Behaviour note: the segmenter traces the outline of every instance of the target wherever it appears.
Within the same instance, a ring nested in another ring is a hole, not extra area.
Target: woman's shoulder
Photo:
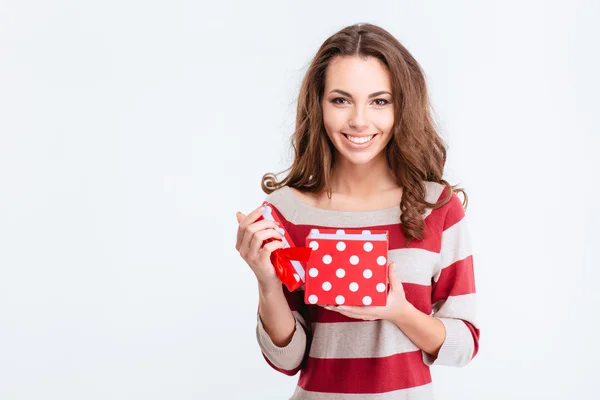
[[[295,208],[295,196],[293,191],[297,191],[286,185],[278,188],[273,191],[266,196],[265,200],[278,210],[277,211],[285,217],[291,217]]]

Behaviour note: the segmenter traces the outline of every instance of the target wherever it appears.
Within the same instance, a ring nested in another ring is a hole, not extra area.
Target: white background
[[[289,137],[293,129],[296,97],[305,68],[323,40],[345,26],[358,22],[373,22],[392,32],[424,67],[441,132],[449,146],[446,179],[467,188],[476,274],[481,337],[479,356],[465,368],[435,367],[432,372],[439,400],[552,399],[596,399],[600,390],[597,297],[600,265],[591,250],[598,247],[599,133],[598,122],[600,7],[596,1],[304,1],[238,2],[160,1],[0,1],[0,399],[283,399],[290,396],[297,380],[272,371],[262,358],[254,335],[257,298],[254,276],[235,250],[236,211],[252,211],[265,196],[259,188],[263,172],[284,170],[290,163]]]

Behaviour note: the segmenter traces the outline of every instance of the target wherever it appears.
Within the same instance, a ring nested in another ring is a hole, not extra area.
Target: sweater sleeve
[[[290,342],[286,346],[280,347],[274,344],[267,332],[265,330],[259,315],[257,315],[256,336],[263,356],[269,365],[276,370],[286,375],[292,376],[296,374],[301,368],[307,352],[308,344],[309,328],[304,316],[303,291],[297,290],[290,293],[284,285],[283,287],[284,294],[296,321],[295,330]]]
[[[440,263],[432,279],[432,301],[433,317],[437,318],[444,324],[446,332],[445,339],[436,358],[423,351],[423,359],[426,365],[441,365],[461,367],[467,365],[478,352],[479,338],[479,329],[476,318],[475,284],[473,259],[469,234],[465,212],[460,199],[454,192],[449,202],[441,240]]]

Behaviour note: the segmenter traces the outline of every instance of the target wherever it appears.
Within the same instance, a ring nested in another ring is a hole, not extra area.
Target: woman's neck
[[[375,159],[368,163],[360,165],[352,164],[345,159],[341,158],[340,162],[336,164],[332,173],[332,179],[331,184],[332,188],[332,192],[351,197],[368,197],[379,192],[397,188],[399,187],[393,174],[388,165],[384,153],[382,156]]]

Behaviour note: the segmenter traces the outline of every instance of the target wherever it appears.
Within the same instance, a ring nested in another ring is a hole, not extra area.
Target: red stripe
[[[424,249],[433,252],[439,252],[441,247],[441,237],[439,233],[442,229],[435,227],[442,223],[436,220],[441,213],[433,213],[425,219],[424,238],[422,241],[412,240],[407,247],[405,244],[405,236],[400,221],[396,224],[369,226],[362,226],[355,229],[378,230],[387,230],[389,233],[389,240],[388,245],[390,250],[408,248],[413,248]],[[295,225],[288,222],[285,227],[288,231],[292,240],[296,245],[300,244],[304,246],[305,240],[311,229],[325,229],[332,228],[328,226],[310,225]],[[432,232],[438,232],[438,234],[432,234]]]
[[[475,283],[473,265],[473,258],[472,255],[464,259],[456,262],[447,267],[442,269],[440,276],[437,282],[433,282],[433,291],[432,302],[435,303],[438,301],[446,299],[450,296],[455,296],[475,293]]]
[[[299,290],[295,290],[294,292],[290,292],[284,285],[282,285],[285,298],[291,310],[300,312],[303,315],[306,310],[306,305],[304,302],[304,292]]]
[[[361,321],[346,316],[337,312],[328,310],[320,306],[314,305],[308,305],[309,315],[310,321],[321,323],[328,323],[351,322]]]
[[[466,321],[463,321],[467,326],[471,332],[472,335],[474,340],[474,350],[472,355],[472,359],[473,358],[477,355],[479,347],[480,329],[476,328],[470,323]]]
[[[432,304],[431,299],[432,287],[428,285],[427,286],[411,283],[403,283],[402,285],[407,299],[413,306],[427,315],[431,314],[432,310]]]
[[[305,368],[301,372],[298,385],[308,391],[335,393],[354,393],[358,394],[375,393],[381,393],[390,391],[410,388],[431,383],[430,369],[424,364],[421,351],[417,351],[402,353],[386,357],[376,358],[324,359],[309,357]]]
[[[458,197],[456,193],[453,193],[451,198],[449,202],[442,208],[446,209],[443,229],[444,231],[457,223],[465,217],[465,211],[463,207],[462,200]]]
[[[443,219],[445,215],[445,208],[433,210],[424,221],[425,226],[424,231],[424,239],[421,241],[411,241],[408,246],[405,246],[405,236],[400,222],[385,225],[367,226],[356,227],[357,229],[376,230],[389,230],[389,250],[408,248],[417,248],[439,253],[440,249],[441,237],[440,232],[442,231]],[[311,229],[323,229],[332,228],[329,226],[294,224],[288,221],[274,205],[272,208],[289,234],[295,246],[303,246],[308,235]]]
[[[289,291],[282,283],[283,293],[285,298],[292,312],[293,311],[299,311],[304,317],[304,313],[306,313],[306,305],[304,302],[304,295],[303,291],[297,290],[293,292],[289,292]],[[257,313],[260,311],[260,301],[258,304]]]
[[[265,354],[261,352],[264,358],[268,364],[270,366],[275,370],[289,376],[292,376],[296,374],[302,368],[302,364],[296,368],[292,370],[287,370],[276,367],[265,355]]]
[[[421,311],[429,315],[432,311],[431,294],[431,286],[427,286],[410,283],[403,283],[403,287],[408,301]],[[357,322],[363,321],[363,320],[351,318],[343,315],[337,312],[328,310],[318,305],[307,305],[310,322],[311,321],[321,323]]]

